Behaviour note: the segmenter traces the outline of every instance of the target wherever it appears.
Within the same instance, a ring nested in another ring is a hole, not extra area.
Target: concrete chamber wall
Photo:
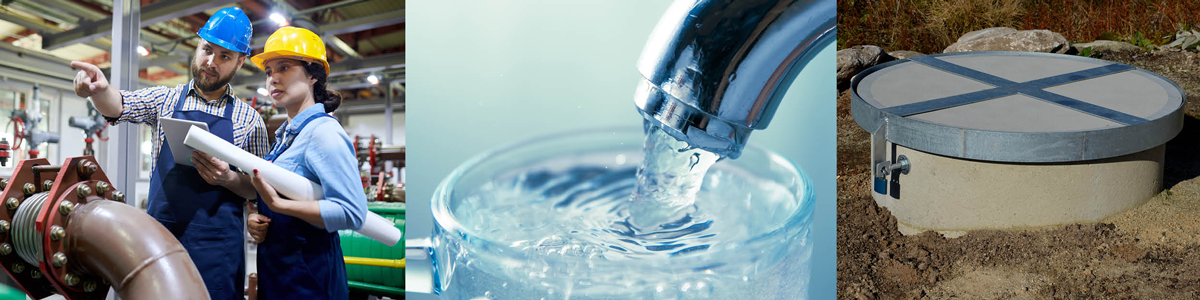
[[[1062,163],[1003,163],[971,160],[935,155],[888,143],[887,157],[907,156],[912,166],[908,174],[892,174],[888,180],[895,182],[887,195],[871,192],[878,205],[888,208],[897,219],[900,231],[907,235],[933,230],[951,237],[964,235],[966,230],[1018,228],[1063,224],[1096,222],[1143,203],[1161,190],[1165,149],[1163,145],[1139,152],[1105,159]]]

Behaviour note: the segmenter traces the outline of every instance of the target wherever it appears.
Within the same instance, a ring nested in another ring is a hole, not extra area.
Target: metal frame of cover
[[[1068,162],[1108,158],[1143,151],[1165,143],[1176,135],[1183,128],[1183,90],[1175,83],[1158,74],[1128,65],[1078,56],[1042,53],[984,51],[935,54],[894,61],[878,65],[861,72],[853,78],[851,86],[852,103],[851,114],[861,127],[872,132],[886,123],[884,135],[888,141],[913,149],[945,156],[988,161],[1034,163]],[[1068,132],[1008,132],[963,128],[914,119],[908,116],[994,99],[1015,94],[1020,94],[1125,125],[1120,127]],[[877,107],[864,100],[857,90],[861,80],[874,72],[903,63],[917,63],[993,86],[985,90],[884,108]],[[1179,99],[1177,107],[1168,107],[1166,113],[1150,119],[1130,115],[1090,103],[1042,90],[1051,87],[1113,74],[1139,71],[1163,87],[1169,98]],[[954,64],[938,58],[964,55],[985,56],[1036,56],[1106,63],[1102,66],[1018,83],[976,70]]]

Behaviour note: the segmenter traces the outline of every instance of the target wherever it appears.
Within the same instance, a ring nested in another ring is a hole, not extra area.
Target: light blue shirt
[[[290,147],[275,159],[274,164],[304,177],[321,185],[325,199],[318,199],[321,216],[327,231],[332,232],[345,229],[361,229],[367,213],[367,202],[353,145],[350,139],[336,119],[321,117],[308,123],[294,138]],[[298,129],[305,120],[314,115],[325,112],[324,104],[318,103],[298,113],[294,118],[285,122],[276,132],[276,142],[272,147],[272,151],[277,151],[288,138],[288,131]]]

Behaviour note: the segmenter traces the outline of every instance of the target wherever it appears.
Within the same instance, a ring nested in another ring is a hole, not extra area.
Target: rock
[[[993,27],[969,32],[960,37],[955,43],[962,43],[966,41],[983,38],[987,38],[1009,34],[1018,32],[1018,30],[1012,28],[1004,27]]]
[[[1072,45],[1081,51],[1086,48],[1090,47],[1093,53],[1107,52],[1112,53],[1136,52],[1145,50],[1132,44],[1124,42],[1105,40],[1099,40],[1089,43],[1083,43]]]
[[[883,51],[880,47],[871,45],[860,45],[837,51],[837,73],[838,87],[839,91],[849,88],[850,83],[853,76],[862,71],[875,65],[893,60],[895,59]]]
[[[925,55],[925,54],[918,52],[914,51],[902,50],[897,51],[893,51],[888,53],[888,55],[896,59],[905,59],[913,57]]]
[[[1017,31],[1011,28],[999,27],[974,31],[964,34],[958,41],[945,49],[944,53],[971,51],[1013,51],[1059,53],[1068,53],[1072,50],[1069,42],[1060,34],[1047,30],[1031,30]]]

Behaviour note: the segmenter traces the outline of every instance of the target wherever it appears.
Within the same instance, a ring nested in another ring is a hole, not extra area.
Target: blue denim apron
[[[291,300],[304,299],[348,299],[348,285],[346,271],[338,232],[328,232],[301,219],[274,212],[266,205],[259,205],[260,213],[271,219],[265,240],[258,247],[257,259],[258,269],[258,294],[260,300],[281,299]],[[324,117],[333,117],[325,113],[317,113],[306,119],[295,130],[286,130],[287,138],[277,138],[277,143],[266,159],[273,162],[290,147],[293,140],[311,121]],[[295,171],[287,166],[276,163],[289,171]]]
[[[147,212],[169,230],[181,243],[198,269],[212,299],[243,299],[244,245],[243,198],[223,187],[208,184],[199,174],[195,167],[176,164],[168,141],[162,140],[151,180]],[[233,143],[233,129],[232,116],[235,99],[227,99],[224,116],[216,116],[200,111],[186,111],[182,109],[187,96],[191,91],[190,81],[184,88],[172,112],[171,118],[207,123],[209,132],[229,142]]]

